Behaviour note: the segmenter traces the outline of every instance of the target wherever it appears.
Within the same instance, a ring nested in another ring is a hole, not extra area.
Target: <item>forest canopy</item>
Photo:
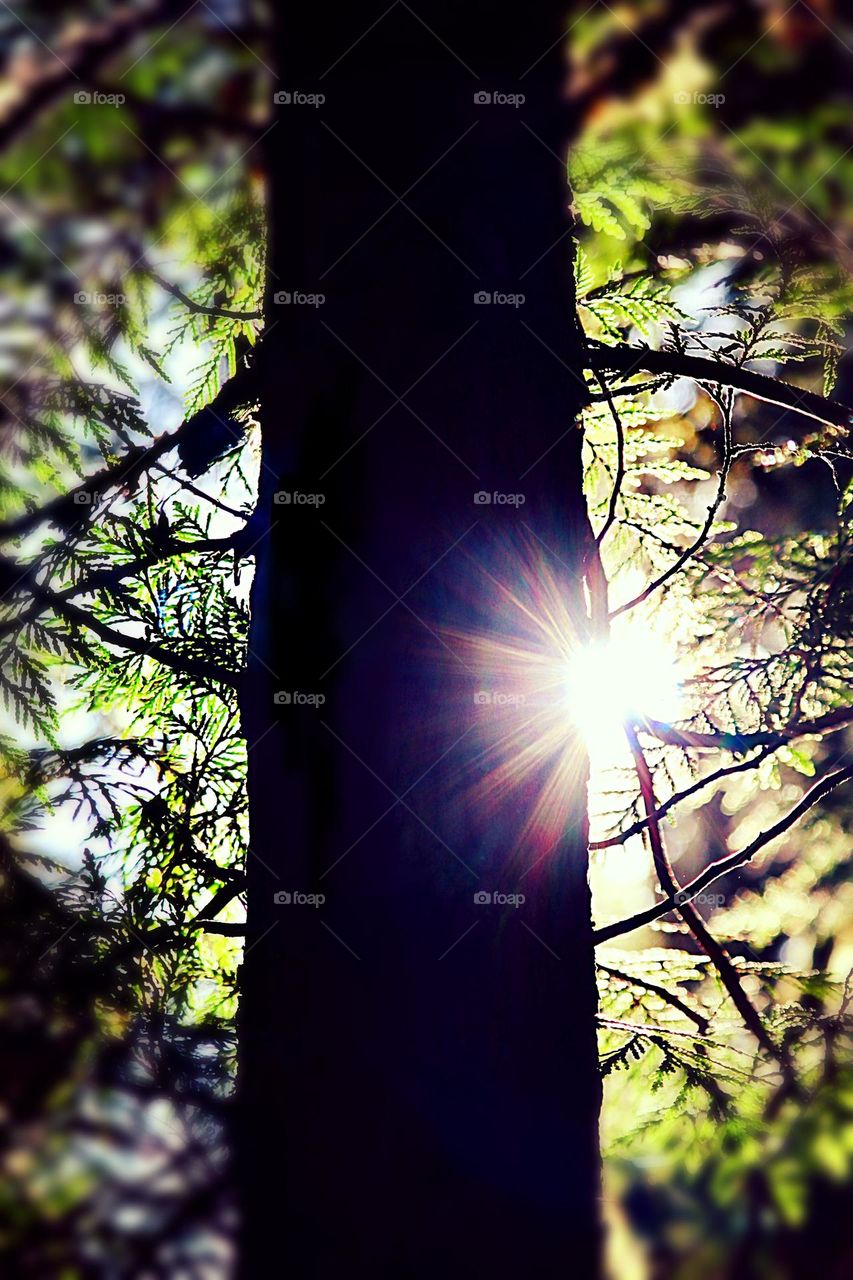
[[[444,733],[477,741],[482,775],[461,808],[485,804],[492,833],[506,804],[529,804],[522,835],[535,850],[552,848],[571,824],[569,779],[589,777],[587,822],[597,987],[606,1272],[620,1280],[776,1280],[849,1274],[853,1248],[845,1212],[853,1183],[853,892],[849,869],[851,749],[851,261],[853,28],[835,3],[567,5],[564,96],[552,108],[562,152],[540,136],[532,42],[519,36],[519,65],[500,96],[470,50],[448,49],[438,18],[399,2],[356,23],[365,44],[328,32],[328,78],[303,91],[334,102],[335,75],[355,75],[376,24],[393,24],[435,49],[471,112],[471,134],[412,162],[410,192],[377,176],[378,215],[340,245],[342,272],[399,218],[443,259],[458,252],[430,225],[426,189],[502,111],[565,184],[566,238],[530,250],[522,279],[471,279],[458,261],[473,330],[504,310],[520,359],[564,364],[580,408],[564,425],[582,450],[584,511],[564,514],[581,527],[582,625],[562,588],[567,566],[535,521],[534,477],[557,457],[534,459],[506,515],[526,524],[527,560],[508,577],[489,567],[498,624],[448,627],[437,588],[429,617],[406,582],[383,583],[389,609],[409,610],[444,663],[460,655],[470,679]],[[300,503],[334,528],[333,478],[285,489],[267,448],[273,422],[303,410],[270,394],[272,370],[288,359],[318,377],[300,326],[334,328],[335,261],[326,280],[273,278],[282,239],[305,231],[300,213],[271,214],[272,148],[302,110],[349,166],[352,148],[279,65],[273,8],[248,2],[59,6],[21,2],[0,11],[5,73],[0,106],[0,265],[4,326],[0,349],[0,661],[2,777],[0,997],[0,1241],[15,1274],[41,1276],[235,1275],[240,1219],[239,1020],[248,955],[266,933],[246,936],[252,883],[272,913],[296,890],[255,842],[246,769],[279,738],[249,731],[247,680],[261,681],[270,715],[321,715],[356,632],[321,655],[312,683],[296,683],[314,644],[307,611],[293,666],[273,669],[251,638],[268,603],[255,568]],[[556,282],[581,359],[551,347],[526,301],[544,271]],[[382,383],[403,431],[442,436],[403,386]],[[450,336],[417,357],[424,374],[457,394]],[[495,517],[500,500],[470,474],[467,522]],[[381,798],[437,826],[414,789]],[[363,366],[358,337],[325,336]],[[300,598],[323,616],[324,587]],[[523,875],[504,890],[535,894]],[[332,430],[318,410],[308,434]]]

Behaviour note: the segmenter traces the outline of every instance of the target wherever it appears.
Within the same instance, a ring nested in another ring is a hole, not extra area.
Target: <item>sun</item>
[[[586,776],[586,756],[594,774],[594,792],[609,769],[632,766],[625,726],[645,719],[672,722],[685,718],[687,672],[675,649],[675,624],[651,626],[647,617],[628,615],[613,620],[608,638],[590,639],[591,621],[575,587],[534,551],[502,563],[499,571],[475,562],[467,597],[484,601],[479,615],[464,619],[469,625],[443,626],[441,639],[465,672],[448,682],[445,694],[448,720],[466,736],[470,761],[460,776],[465,802],[499,811],[515,797],[527,815],[515,842],[535,859],[557,845],[570,822],[578,778]]]
[[[576,648],[566,662],[565,693],[566,714],[579,732],[596,763],[605,763],[615,754],[622,754],[625,723],[647,718],[668,722],[677,720],[682,711],[683,695],[678,661],[666,638],[639,625],[626,625],[607,640]]]

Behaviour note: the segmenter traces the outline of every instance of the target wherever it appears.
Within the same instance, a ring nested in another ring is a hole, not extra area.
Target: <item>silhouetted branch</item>
[[[626,731],[638,778],[642,799],[648,822],[648,829],[654,864],[661,887],[673,902],[677,911],[717,971],[724,986],[745,1024],[765,1050],[778,1060],[787,1079],[793,1083],[793,1070],[787,1052],[775,1045],[755,1008],[743,988],[736,970],[723,947],[713,935],[698,910],[689,898],[683,898],[666,852],[659,823],[655,816],[656,804],[652,774],[633,726],[629,726]]]
[[[22,536],[46,521],[56,520],[67,521],[72,515],[82,516],[95,499],[112,488],[121,485],[130,490],[135,488],[143,474],[164,455],[179,445],[191,432],[203,415],[226,414],[251,398],[256,366],[243,367],[224,385],[210,403],[188,418],[173,431],[164,433],[148,446],[135,446],[115,463],[90,476],[68,492],[58,496],[35,510],[24,514],[0,526],[0,542]]]
[[[705,521],[697,536],[691,544],[681,552],[676,561],[649,583],[645,589],[633,598],[612,610],[610,614],[610,620],[642,603],[677,573],[683,566],[704,544],[710,532],[716,515],[726,496],[726,486],[733,456],[732,449],[731,404],[727,403],[722,409],[723,417],[723,453],[719,475],[717,491],[707,510]]]
[[[178,287],[168,281],[151,268],[145,267],[146,274],[152,279],[165,291],[178,300],[192,312],[220,318],[227,318],[237,320],[263,320],[263,311],[239,311],[220,307],[206,306],[197,302]]]
[[[853,409],[823,396],[797,387],[775,378],[753,372],[742,367],[713,359],[689,355],[670,350],[659,350],[626,344],[611,345],[589,341],[600,368],[619,371],[623,376],[629,376],[641,370],[673,378],[688,378],[697,382],[729,388],[831,426],[849,427],[853,425]]]
[[[238,675],[218,665],[196,658],[179,654],[155,642],[123,633],[94,617],[91,611],[83,609],[67,600],[60,600],[44,587],[38,586],[35,591],[58,615],[93,632],[105,643],[154,660],[185,676],[234,688],[238,688]]]
[[[677,793],[655,809],[653,816],[658,820],[666,815],[675,806],[704,788],[724,778],[759,766],[762,761],[782,744],[778,744],[772,747],[768,746],[752,759],[733,765],[720,768],[698,780],[682,791]],[[628,839],[644,830],[648,825],[649,818],[643,817],[615,836],[597,841],[590,841],[589,848],[595,850],[606,848],[625,843]]]
[[[597,968],[608,975],[642,989],[646,991],[677,1009],[697,1026],[703,1035],[707,1032],[709,1022],[708,1018],[694,1010],[677,996],[665,988],[646,980],[625,972],[597,962]]]
[[[247,931],[245,923],[239,924],[234,924],[202,919],[197,919],[191,922],[192,927],[197,928],[207,933],[230,937],[244,937]]]
[[[818,736],[839,730],[853,723],[853,707],[837,709],[823,716],[808,720],[795,721],[782,730],[741,733],[713,732],[698,732],[677,729],[658,721],[646,719],[638,727],[666,744],[686,748],[724,750],[740,753],[762,746],[778,747],[795,738],[803,736]]]
[[[0,639],[12,633],[48,609],[76,597],[111,589],[127,578],[133,577],[170,558],[192,554],[224,552],[239,546],[241,531],[236,534],[222,538],[201,539],[191,542],[173,541],[129,562],[93,572],[78,582],[62,590],[36,593],[31,602],[14,617],[0,623]],[[25,568],[15,585],[28,589],[40,567],[37,563]],[[0,564],[8,571],[13,571],[18,566],[0,557]]]
[[[222,932],[226,927],[225,922],[215,922],[215,916],[245,889],[245,876],[241,874],[233,874],[228,877],[228,882],[213,894],[189,923],[193,927],[202,927],[208,932]],[[232,927],[245,933],[245,924]],[[232,929],[230,923],[227,928]]]
[[[615,425],[617,457],[616,468],[606,517],[603,525],[596,537],[596,542],[600,546],[615,521],[619,496],[626,472],[625,461],[625,436],[623,426],[614,402],[613,395],[606,383],[593,356],[591,347],[582,326],[578,320],[578,328],[590,367],[601,389],[601,394],[607,404]]]
[[[788,813],[767,831],[762,833],[742,850],[714,861],[689,883],[653,906],[624,919],[594,931],[594,943],[598,945],[648,924],[688,902],[717,880],[749,861],[765,846],[781,836],[811,808],[839,785],[853,778],[853,765],[831,773],[818,781]]]

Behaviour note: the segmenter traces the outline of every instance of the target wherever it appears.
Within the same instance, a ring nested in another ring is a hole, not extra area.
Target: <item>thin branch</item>
[[[225,318],[243,321],[263,319],[263,311],[239,311],[220,307],[208,306],[199,303],[185,293],[177,286],[171,283],[150,267],[146,267],[144,272],[166,292],[178,300],[192,312],[218,318]]]
[[[250,511],[241,511],[227,504],[218,498],[198,487],[184,477],[177,478],[173,471],[161,464],[156,464],[156,470],[167,478],[177,480],[178,487],[192,493],[206,502],[236,519],[245,520],[249,519]],[[172,491],[172,497],[177,489]]]
[[[105,643],[157,661],[184,676],[237,688],[239,683],[237,674],[216,664],[188,656],[183,656],[159,644],[118,631],[94,617],[92,613],[66,600],[60,600],[44,588],[39,586],[36,593],[46,598],[49,606],[68,621],[75,623],[95,633]]]
[[[724,1050],[728,1053],[748,1057],[752,1056],[724,1041],[686,1029],[647,1023],[637,1023],[626,1019],[609,1017],[598,1013],[596,1023],[614,1030],[622,1030],[646,1038],[653,1038],[658,1036],[682,1039],[695,1043],[703,1042],[707,1046]],[[729,1069],[746,1079],[751,1078],[751,1074],[740,1070],[732,1065]]]
[[[853,707],[837,709],[818,718],[796,721],[781,730],[740,733],[713,732],[707,733],[676,729],[662,722],[646,719],[638,727],[666,744],[686,748],[717,750],[724,750],[741,753],[763,746],[778,747],[795,738],[803,736],[818,736],[837,731],[853,723]]]
[[[653,392],[658,390],[662,384],[658,382],[649,382],[645,383],[630,383],[624,386],[614,387],[607,387],[606,392],[589,393],[589,403],[601,403],[613,398],[624,396],[636,396],[646,392]]]
[[[622,423],[615,405],[614,398],[593,357],[591,348],[582,325],[578,317],[577,326],[589,365],[601,389],[602,395],[606,401],[615,425],[617,453],[616,469],[609,501],[608,511],[603,525],[595,539],[599,548],[615,521],[619,497],[626,473],[625,458],[625,435]]]
[[[768,746],[752,759],[733,765],[720,768],[698,780],[682,791],[675,794],[654,810],[653,817],[658,820],[666,815],[675,806],[704,788],[724,778],[759,766],[777,747]],[[646,829],[649,819],[643,817],[615,836],[597,841],[591,841],[588,846],[590,850],[597,850],[611,847],[625,843],[630,838]]]
[[[236,897],[245,889],[245,875],[239,874],[229,878],[229,882],[215,892],[201,908],[193,919],[188,922],[191,926],[206,927],[215,923],[215,917]],[[240,925],[240,929],[244,929],[246,925]],[[206,931],[217,931],[209,929]]]
[[[240,546],[240,532],[229,537],[213,539],[200,539],[194,542],[173,541],[137,559],[105,569],[96,570],[86,577],[64,589],[47,593],[37,591],[31,602],[17,615],[0,623],[0,640],[18,630],[47,609],[77,596],[93,594],[99,591],[109,590],[119,583],[171,558],[193,554],[225,552]],[[34,573],[41,567],[35,564],[26,568],[15,586],[28,590]],[[0,556],[0,565],[13,565]]]
[[[244,937],[247,931],[245,923],[241,924],[234,924],[202,919],[196,919],[190,922],[191,926],[199,929],[206,933],[230,937]]]
[[[610,620],[644,602],[661,586],[676,574],[683,566],[704,544],[711,530],[716,514],[726,497],[726,486],[732,459],[731,403],[723,407],[723,453],[717,490],[713,500],[708,508],[705,521],[697,537],[678,557],[675,562],[650,583],[638,595],[611,611]]]
[[[654,864],[662,890],[672,899],[676,910],[716,969],[721,981],[746,1025],[761,1046],[778,1061],[786,1078],[793,1084],[793,1070],[787,1052],[774,1043],[743,987],[735,968],[723,947],[713,935],[691,899],[683,898],[666,852],[658,820],[654,816],[656,805],[652,775],[633,724],[626,727],[626,734],[634,761],[644,807],[648,821],[648,830]]]
[[[836,787],[853,778],[853,766],[849,766],[827,775],[812,787],[792,809],[769,830],[761,834],[742,850],[712,862],[696,877],[675,893],[670,893],[666,899],[638,913],[593,932],[594,945],[598,945],[651,923],[694,898],[711,884],[749,861],[765,846],[781,836],[811,808]]]
[[[615,346],[591,342],[600,367],[618,371],[625,377],[640,370],[670,377],[691,379],[696,382],[726,387],[830,426],[849,427],[853,424],[853,408],[772,377],[755,373],[742,367],[708,358],[693,356],[670,350],[656,350],[643,346],[620,344]]]
[[[130,491],[138,484],[141,476],[162,457],[180,444],[203,414],[228,413],[251,399],[257,363],[241,368],[221,389],[210,403],[188,418],[173,431],[164,433],[148,446],[136,446],[127,451],[117,462],[88,477],[68,492],[50,500],[41,507],[0,525],[0,541],[22,537],[43,522],[53,520],[67,520],[75,514],[80,517],[96,498],[116,486],[122,485]]]
[[[597,962],[597,968],[608,975],[645,990],[677,1009],[697,1026],[703,1035],[708,1031],[709,1019],[696,1011],[678,997],[663,987],[625,972]]]
[[[173,14],[181,14],[180,0],[158,0],[145,6],[115,6],[110,22],[96,21],[82,24],[76,19],[53,43],[53,56],[45,62],[35,77],[18,86],[18,93],[9,106],[0,116],[0,150],[7,148],[38,118],[41,112],[79,85],[88,81],[106,61],[119,53],[139,34],[166,21]]]

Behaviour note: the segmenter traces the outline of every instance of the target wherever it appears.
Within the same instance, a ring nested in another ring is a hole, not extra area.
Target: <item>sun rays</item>
[[[552,570],[541,555],[529,550],[513,559],[504,554],[499,569],[476,563],[468,598],[484,600],[470,626],[445,627],[442,632],[471,675],[466,716],[476,728],[477,750],[471,762],[466,802],[498,812],[513,803],[520,811],[514,844],[529,867],[560,843],[575,809],[579,779],[584,778],[587,753],[596,771],[625,760],[624,722],[647,716],[660,720],[676,719],[680,708],[679,668],[666,639],[627,617],[619,620],[609,640],[594,640],[574,582]]]

